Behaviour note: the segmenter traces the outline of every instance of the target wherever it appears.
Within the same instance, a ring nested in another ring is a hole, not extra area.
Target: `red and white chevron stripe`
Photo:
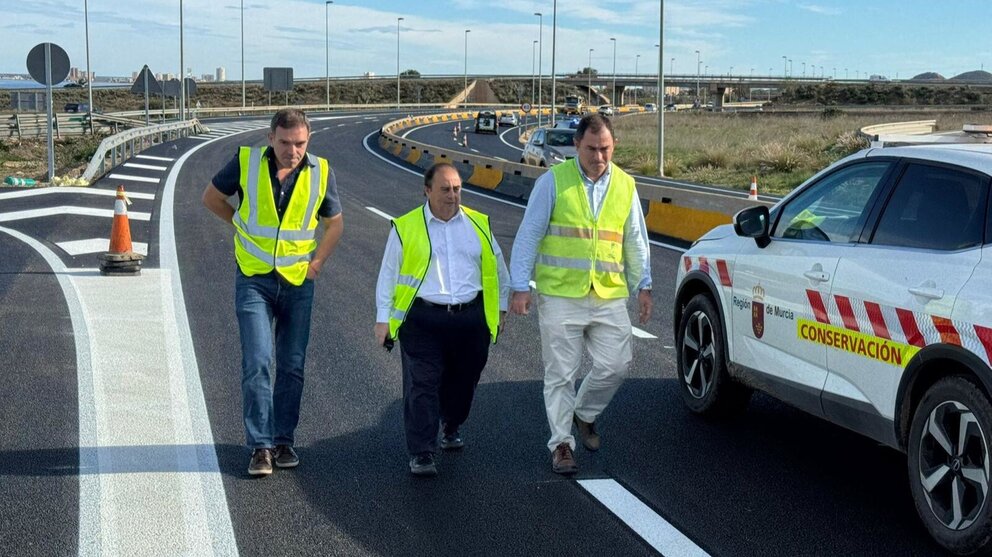
[[[724,287],[732,287],[732,274],[730,264],[727,260],[717,259],[711,260],[705,257],[699,257],[695,258],[688,256],[682,256],[682,262],[686,273],[697,270],[706,274],[717,281]]]

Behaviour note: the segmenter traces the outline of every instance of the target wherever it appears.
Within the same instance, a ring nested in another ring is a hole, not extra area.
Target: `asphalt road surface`
[[[542,368],[536,315],[513,317],[491,353],[464,434],[466,449],[441,456],[439,477],[427,480],[409,476],[402,429],[400,357],[373,344],[374,287],[391,217],[424,203],[421,178],[410,165],[388,163],[373,139],[389,115],[344,115],[316,120],[310,151],[328,158],[337,175],[345,221],[345,236],[317,282],[302,418],[296,439],[302,465],[261,479],[248,478],[240,400],[240,345],[233,307],[235,266],[230,229],[202,207],[199,195],[212,176],[243,145],[265,145],[265,121],[217,122],[211,135],[155,147],[89,189],[27,195],[0,189],[0,389],[0,543],[4,555],[138,554],[345,555],[796,555],[939,555],[912,509],[903,455],[758,394],[745,416],[730,423],[705,421],[687,413],[678,398],[672,337],[672,296],[679,251],[655,244],[652,249],[655,312],[634,342],[634,364],[628,379],[598,423],[604,446],[598,453],[577,450],[580,473],[571,479],[552,474],[545,444],[548,434],[541,393]],[[95,245],[109,236],[112,191],[122,182],[132,194],[131,236],[148,254],[141,277],[99,277]],[[465,191],[463,203],[491,215],[495,235],[508,257],[523,210],[519,203]]]

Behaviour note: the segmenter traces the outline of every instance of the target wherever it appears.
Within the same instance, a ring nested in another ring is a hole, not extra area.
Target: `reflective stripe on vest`
[[[602,299],[624,298],[629,296],[623,264],[623,230],[634,200],[634,179],[611,163],[611,175],[598,217],[594,217],[589,202],[587,192],[578,168],[578,160],[574,159],[551,167],[556,189],[555,204],[546,234],[539,244],[535,272],[536,289],[543,294],[574,298],[587,296],[591,287]]]
[[[241,147],[239,154],[243,199],[232,220],[235,227],[235,254],[241,271],[248,276],[267,273],[275,270],[293,285],[303,284],[312,254],[316,247],[315,234],[318,222],[317,210],[326,193],[328,170],[328,161],[307,153],[308,161],[301,169],[288,204],[281,220],[278,215],[269,172],[269,161],[264,155],[265,148]]]
[[[398,331],[405,320],[427,273],[432,255],[432,249],[428,232],[424,205],[392,221],[402,245],[402,260],[397,281],[393,295],[393,305],[389,320],[389,338],[397,338]],[[492,235],[488,216],[462,205],[463,214],[471,223],[481,245],[481,281],[485,319],[491,335],[491,341],[495,343],[498,335],[499,315],[499,284],[497,270],[497,262],[492,242]]]

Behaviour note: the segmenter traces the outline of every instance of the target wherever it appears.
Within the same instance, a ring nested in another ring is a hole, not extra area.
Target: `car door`
[[[774,211],[770,243],[764,247],[748,242],[737,257],[733,279],[733,326],[732,360],[750,371],[761,388],[807,411],[821,415],[820,394],[827,377],[826,347],[822,344],[805,340],[802,334],[823,324],[828,311],[832,281],[841,254],[859,239],[868,211],[892,165],[889,161],[862,161],[840,167],[807,186]]]
[[[535,131],[529,141],[525,149],[525,158],[527,164],[539,165],[543,151],[545,131],[543,128]]]
[[[934,342],[960,343],[952,316],[957,296],[980,262],[989,189],[989,177],[962,168],[911,161],[904,166],[871,231],[866,230],[866,242],[846,252],[838,263],[829,320],[838,333],[837,342],[827,350],[829,377],[823,393],[824,407],[830,419],[876,436],[884,431],[864,431],[866,426],[884,430],[886,421],[893,421],[899,381],[911,357],[923,346]]]

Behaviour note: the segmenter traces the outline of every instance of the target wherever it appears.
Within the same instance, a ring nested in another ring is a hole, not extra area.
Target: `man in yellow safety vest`
[[[269,475],[275,467],[292,468],[299,464],[294,435],[299,419],[307,344],[309,339],[314,282],[337,244],[344,227],[334,174],[326,160],[308,153],[311,125],[302,110],[284,107],[271,119],[268,148],[241,147],[237,155],[216,175],[205,189],[201,200],[209,210],[234,227],[234,251],[238,267],[235,284],[236,309],[242,347],[242,379],[243,413],[247,444],[252,453],[248,471],[249,475]],[[270,382],[274,338],[275,342],[275,385]],[[227,201],[236,194],[240,200],[236,211]],[[317,223],[323,224],[323,233],[317,242]]]
[[[601,440],[594,424],[621,385],[632,361],[632,330],[626,304],[632,287],[637,287],[640,323],[646,323],[652,309],[650,259],[647,232],[633,178],[611,163],[615,137],[609,119],[594,113],[581,119],[574,136],[578,158],[559,163],[536,180],[511,253],[511,311],[525,316],[532,305],[529,282],[533,275],[538,293],[537,302],[545,372],[544,397],[551,434],[548,447],[552,454],[552,471],[562,474],[574,474],[578,469],[574,456],[573,422],[587,450],[599,450]],[[591,355],[592,367],[576,393],[574,386],[584,351]]]
[[[418,476],[437,475],[435,456],[438,446],[444,450],[457,450],[465,446],[459,428],[467,419],[479,378],[487,362],[490,343],[495,343],[507,309],[509,294],[509,276],[502,253],[490,226],[488,216],[460,204],[461,179],[456,168],[450,163],[436,163],[425,172],[424,180],[427,203],[394,220],[386,245],[376,289],[376,320],[374,331],[378,344],[391,347],[393,339],[399,339],[402,355],[405,426],[410,472]]]

